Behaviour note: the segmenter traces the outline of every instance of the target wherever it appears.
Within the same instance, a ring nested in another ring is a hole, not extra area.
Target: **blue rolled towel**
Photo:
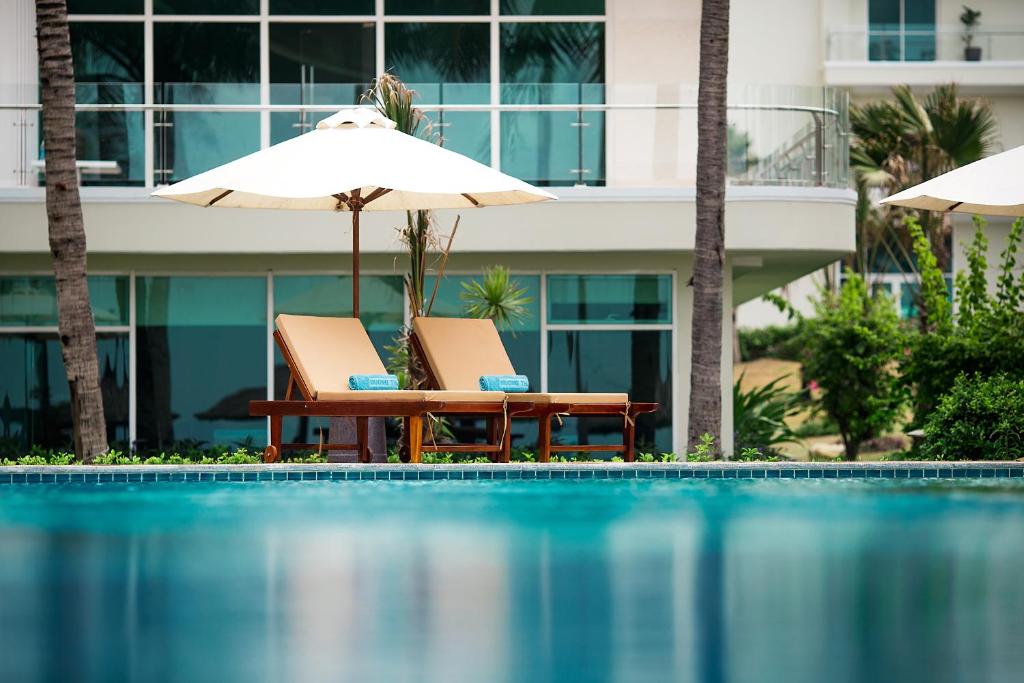
[[[348,385],[351,390],[363,391],[384,390],[399,390],[399,381],[397,376],[389,374],[357,374],[349,376]]]
[[[520,393],[529,391],[529,380],[527,376],[523,375],[491,375],[479,377],[480,387],[482,391],[500,391],[508,393]]]

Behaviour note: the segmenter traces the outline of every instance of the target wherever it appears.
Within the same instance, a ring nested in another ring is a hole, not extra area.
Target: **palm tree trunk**
[[[724,237],[724,220],[727,128],[726,87],[728,60],[729,0],[703,0],[701,22],[698,109],[698,138],[696,196],[696,227],[693,284],[692,349],[691,384],[688,431],[688,449],[694,448],[703,433],[709,433],[721,445],[721,358],[723,303]]]
[[[36,14],[45,155],[46,197],[50,247],[52,252],[56,281],[60,342],[69,385],[76,455],[86,463],[107,449],[107,443],[98,368],[95,327],[90,304],[86,271],[86,241],[76,171],[75,89],[66,0],[36,0]]]

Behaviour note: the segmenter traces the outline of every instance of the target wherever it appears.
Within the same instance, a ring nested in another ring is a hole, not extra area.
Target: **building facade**
[[[975,0],[966,5],[982,13],[967,45],[965,28],[960,19],[966,3],[947,0],[823,0],[819,5],[821,49],[817,72],[821,85],[847,91],[853,105],[891,96],[891,87],[907,83],[921,97],[940,84],[956,83],[962,96],[983,98],[991,107],[998,127],[992,154],[1024,145],[1024,3],[1014,0]],[[874,287],[886,290],[893,296],[902,317],[915,317],[919,282],[908,267],[882,263],[870,278]],[[786,323],[786,317],[771,303],[757,299],[741,306],[736,317],[740,326],[751,327]],[[969,216],[952,214],[952,256],[948,278],[952,288],[952,273],[966,267],[963,247],[971,241],[975,229]],[[811,309],[810,301],[824,279],[823,272],[792,282],[779,292],[806,313]],[[990,248],[988,264],[996,265],[1012,221],[1004,218],[990,218],[987,230]],[[990,280],[996,279],[993,267]]]
[[[163,450],[186,444],[264,443],[266,424],[247,417],[247,400],[284,394],[285,369],[271,342],[273,317],[280,312],[350,315],[349,227],[344,215],[200,209],[150,198],[153,189],[302,133],[337,109],[357,103],[375,75],[389,69],[416,89],[443,145],[559,194],[559,202],[463,212],[434,314],[462,314],[461,286],[493,264],[507,265],[532,299],[525,324],[503,334],[514,363],[538,391],[629,391],[635,400],[660,402],[661,411],[637,423],[641,451],[681,451],[685,443],[690,360],[699,8],[698,0],[457,0],[68,0],[78,93],[79,162],[106,411],[112,441],[144,450]],[[736,0],[732,5],[725,296],[734,307],[825,266],[854,248],[854,196],[847,186],[847,93],[826,81],[825,3],[809,2],[801,13],[785,0]],[[56,333],[56,307],[46,233],[33,2],[10,0],[9,20],[0,27],[0,420],[6,449],[64,445],[71,419]],[[407,317],[402,289],[403,251],[395,231],[405,216],[373,213],[363,216],[363,320],[382,356]],[[723,325],[723,448],[731,451],[732,312],[727,305]],[[621,424],[596,421],[559,428],[592,444],[613,438]],[[439,231],[449,234],[457,213],[435,212]],[[528,445],[532,431],[517,426],[517,445]],[[296,422],[285,429],[311,433],[318,425]]]

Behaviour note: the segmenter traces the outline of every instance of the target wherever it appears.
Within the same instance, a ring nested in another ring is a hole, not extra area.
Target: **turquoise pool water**
[[[721,681],[1018,681],[1024,665],[1024,480],[935,480],[691,480],[177,483],[0,485],[0,680],[5,681]]]

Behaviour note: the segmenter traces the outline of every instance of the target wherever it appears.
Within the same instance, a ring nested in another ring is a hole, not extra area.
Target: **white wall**
[[[2,0],[0,8],[0,103],[11,104],[34,103],[38,101],[37,88],[37,61],[35,39],[35,8],[31,0]],[[21,180],[18,170],[25,167],[26,158],[32,159],[38,132],[35,127],[36,115],[7,110],[0,110],[0,187],[17,185]]]

